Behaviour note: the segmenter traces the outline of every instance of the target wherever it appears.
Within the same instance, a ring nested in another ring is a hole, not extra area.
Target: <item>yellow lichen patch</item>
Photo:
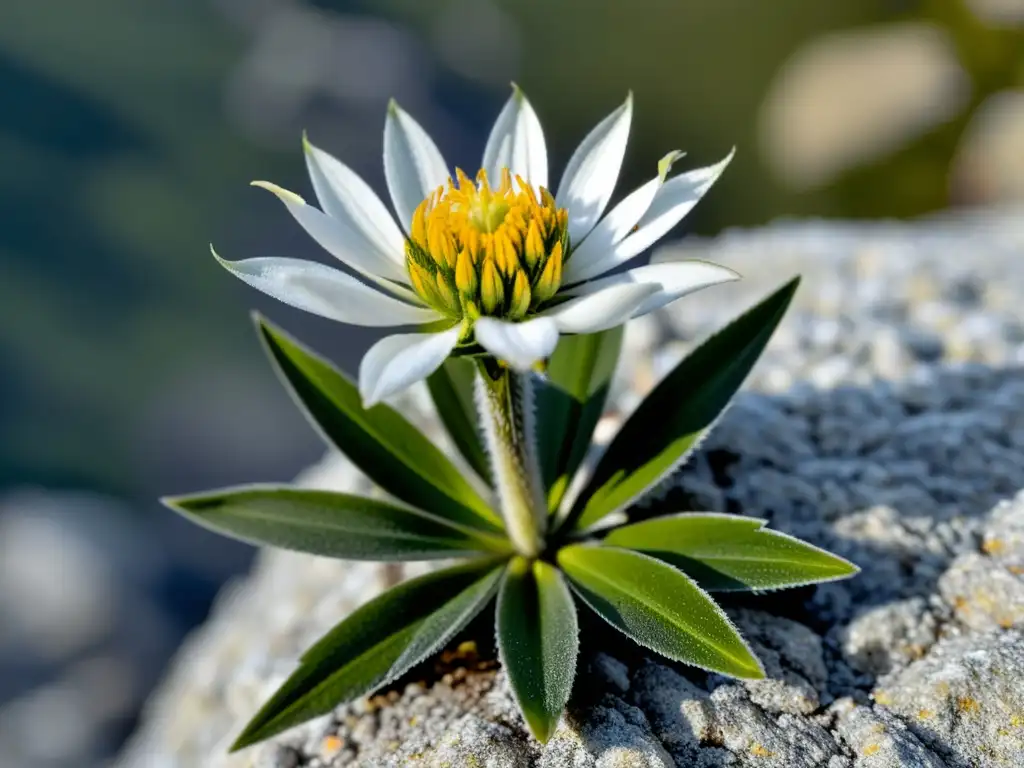
[[[558,208],[549,191],[541,187],[539,193],[521,178],[513,178],[505,168],[498,187],[492,187],[485,171],[479,171],[475,181],[458,169],[455,179],[436,189],[414,212],[406,247],[406,262],[413,288],[426,303],[452,318],[472,320],[481,315],[520,319],[530,310],[551,299],[560,287],[563,263],[569,249],[567,210]]]
[[[906,649],[908,656],[912,659],[918,659],[924,656],[927,649],[921,644],[915,643],[913,644],[909,644]]]
[[[891,698],[886,691],[878,690],[872,693],[872,697],[875,702],[882,705],[887,705],[891,704]]]
[[[1024,725],[1024,716],[1015,715],[1011,717],[1010,722],[1011,727],[1019,727]]]
[[[924,720],[930,719],[935,716],[935,712],[929,709],[925,708],[918,709],[917,716],[918,718]]]
[[[986,539],[982,544],[981,548],[983,552],[989,555],[996,555],[1005,550],[1005,543],[999,539],[992,538],[994,539]]]
[[[344,744],[343,740],[339,737],[335,735],[329,735],[324,738],[321,745],[321,756],[326,757],[332,757],[342,750]]]
[[[881,748],[879,744],[875,743],[871,743],[864,748],[862,752],[863,756],[870,756],[875,754],[880,751]]]
[[[970,697],[962,696],[957,698],[956,705],[959,712],[966,714],[975,714],[980,712],[980,704],[974,699]]]
[[[1009,572],[1015,575],[1024,575],[1024,566],[1014,565],[1009,565],[1008,568]]]
[[[769,750],[759,743],[755,743],[750,750],[751,754],[758,757],[770,757],[774,756],[774,752]]]

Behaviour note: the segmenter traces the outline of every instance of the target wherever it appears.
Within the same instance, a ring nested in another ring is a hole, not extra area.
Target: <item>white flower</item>
[[[320,208],[307,204],[300,196],[269,183],[253,182],[277,195],[301,226],[323,247],[364,280],[318,263],[288,258],[263,258],[219,263],[248,284],[286,304],[346,323],[368,326],[418,326],[418,332],[389,335],[366,352],[359,369],[359,388],[367,407],[432,374],[457,347],[481,349],[521,371],[552,355],[560,333],[592,333],[618,325],[699,289],[735,279],[735,272],[709,263],[688,261],[641,266],[602,278],[604,274],[636,258],[683,218],[717,179],[733,155],[715,165],[668,178],[669,169],[682,153],[673,151],[660,162],[657,176],[629,194],[602,219],[620,173],[632,115],[632,97],[596,126],[573,153],[555,196],[549,193],[546,143],[538,118],[523,93],[515,87],[490,134],[475,182],[457,169],[454,178],[434,142],[417,122],[392,101],[384,128],[384,169],[398,224],[375,193],[351,168],[305,141],[307,165]]]

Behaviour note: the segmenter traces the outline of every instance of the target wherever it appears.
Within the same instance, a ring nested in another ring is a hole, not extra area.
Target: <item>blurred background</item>
[[[237,482],[287,480],[323,450],[278,386],[252,335],[247,311],[254,306],[351,370],[376,335],[302,314],[257,295],[219,269],[207,252],[211,240],[228,259],[276,254],[324,259],[275,200],[246,184],[261,177],[310,196],[299,140],[303,128],[382,191],[381,134],[386,103],[393,95],[432,133],[450,162],[473,169],[512,79],[524,87],[546,127],[555,178],[581,136],[634,89],[637,112],[621,190],[647,179],[665,150],[685,148],[690,166],[711,164],[737,145],[737,159],[685,226],[701,235],[762,224],[779,217],[891,218],[1024,198],[1024,0],[123,0],[2,0],[0,9],[0,768],[92,768],[115,752],[182,636],[204,617],[220,585],[246,569],[253,552],[180,522],[156,503],[158,496]]]

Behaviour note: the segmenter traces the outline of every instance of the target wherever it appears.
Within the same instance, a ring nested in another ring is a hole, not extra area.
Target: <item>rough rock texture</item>
[[[693,462],[655,492],[642,508],[710,509],[764,516],[773,526],[838,551],[863,566],[859,578],[806,589],[722,600],[770,672],[766,681],[740,683],[650,657],[600,629],[588,629],[572,705],[554,737],[544,748],[527,737],[500,670],[474,657],[368,701],[352,704],[266,744],[229,757],[223,751],[236,730],[288,673],[300,651],[354,606],[415,569],[335,562],[275,552],[266,552],[251,579],[225,595],[211,622],[185,650],[121,764],[122,768],[365,766],[572,766],[576,768],[714,766],[862,768],[1024,765],[1024,492],[1024,374],[1024,329],[1019,320],[1024,294],[1024,218],[1015,212],[901,226],[782,225],[687,246],[683,254],[716,260],[746,273],[747,283],[679,302],[669,313],[631,327],[610,414],[598,430],[606,438],[646,389],[696,340],[796,270],[807,275],[794,311],[784,323],[744,392]],[[331,457],[304,479],[314,485],[365,489],[346,461]]]

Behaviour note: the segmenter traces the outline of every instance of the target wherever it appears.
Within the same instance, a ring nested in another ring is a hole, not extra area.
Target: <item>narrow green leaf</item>
[[[611,513],[627,506],[680,465],[714,425],[757,361],[791,301],[799,282],[798,276],[708,339],[677,365],[640,405],[616,436],[600,460],[590,481],[574,504],[566,522],[585,529]]]
[[[624,326],[617,326],[603,332],[562,337],[555,351],[548,362],[547,373],[549,380],[582,403],[607,385],[613,374],[620,354]]]
[[[164,503],[204,527],[253,544],[274,546],[330,557],[364,560],[422,560],[449,557],[466,557],[472,554],[507,551],[509,545],[503,538],[453,523],[425,512],[355,495],[282,486],[248,485],[181,497],[164,499]]]
[[[605,544],[636,550],[664,561],[684,571],[704,589],[714,591],[756,590],[792,587],[846,578],[859,572],[857,566],[824,550],[785,534],[764,528],[765,521],[756,518],[710,513],[686,513],[649,520],[615,529],[604,538]]]
[[[494,596],[504,569],[504,560],[487,559],[428,574],[403,583],[363,605],[333,629],[305,653],[298,668],[247,725],[232,747],[234,751],[266,739],[312,718],[329,712],[339,704],[366,694],[395,679],[438,650],[481,611]]]
[[[546,743],[554,731],[571,693],[575,675],[578,650],[578,630],[576,610],[572,597],[559,571],[548,563],[538,560],[531,562],[517,556],[511,561],[499,593],[496,619],[499,654],[512,690],[532,734],[542,743]]]
[[[758,679],[764,676],[763,668],[726,616],[710,597],[683,573],[657,559],[625,549],[595,545],[573,545],[560,550],[557,560],[577,594],[597,613],[636,642],[669,658],[709,670],[739,678]]]
[[[548,495],[549,511],[556,511],[575,473],[584,459],[596,425],[602,414],[609,387],[620,353],[624,327],[619,326],[601,333],[563,337],[549,362],[547,383],[537,388],[537,427],[541,469]]]
[[[302,409],[328,442],[332,443],[375,482],[394,496],[414,506],[461,524],[492,532],[501,530],[501,521],[455,467],[427,438],[392,408],[382,403],[364,410],[357,387],[343,373],[262,318],[257,318],[258,331],[270,358]]]
[[[439,415],[454,443],[475,472],[482,478],[491,483],[490,464],[481,439],[474,395],[474,365],[470,359],[449,358],[441,367],[427,378],[427,385]]]

